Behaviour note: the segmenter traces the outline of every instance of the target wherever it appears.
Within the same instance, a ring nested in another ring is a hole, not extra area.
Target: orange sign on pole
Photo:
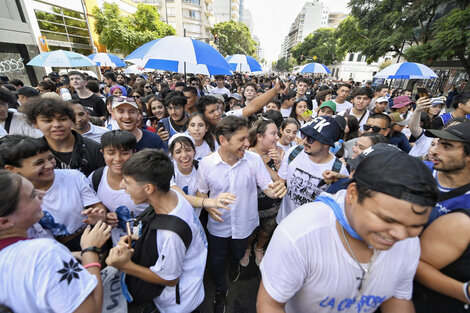
[[[39,41],[40,48],[42,52],[48,52],[49,50],[47,42],[45,36],[40,36],[38,37]]]

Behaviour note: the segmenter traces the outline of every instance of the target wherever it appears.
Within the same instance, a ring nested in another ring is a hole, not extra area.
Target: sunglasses
[[[371,126],[366,124],[362,126],[365,131],[370,131],[368,130],[372,129],[372,131],[377,133],[381,131],[382,130],[386,130],[386,128],[382,128],[377,126]]]
[[[303,139],[307,138],[307,143],[312,144],[314,144],[312,143],[316,140],[312,137],[308,136],[301,132],[301,138]]]
[[[135,95],[137,96],[132,96],[132,98],[137,99],[138,99],[142,96],[138,95]]]
[[[130,102],[135,103],[134,97],[121,97],[117,96],[113,98],[113,102],[120,102],[118,103],[125,102]]]
[[[144,86],[144,88],[151,88],[151,86]]]

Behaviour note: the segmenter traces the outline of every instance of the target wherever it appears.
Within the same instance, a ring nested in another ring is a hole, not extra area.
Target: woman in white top
[[[43,214],[41,207],[44,191],[37,190],[29,180],[15,173],[0,169],[0,196],[2,200],[0,204],[0,271],[2,275],[0,282],[0,303],[8,307],[14,312],[97,312],[101,311],[103,298],[98,251],[110,237],[111,227],[99,220],[93,229],[87,227],[81,238],[82,256],[82,267],[67,248],[56,241],[48,238],[32,239],[27,238],[27,231],[42,218]]]
[[[301,127],[307,122],[311,120],[311,119],[310,115],[304,114],[307,110],[308,109],[307,102],[307,98],[303,98],[297,99],[295,100],[293,108],[291,112],[290,117],[295,119],[300,125]]]
[[[219,207],[229,209],[227,205],[234,203],[236,198],[235,195],[228,193],[221,193],[216,199],[196,197],[197,187],[197,173],[198,161],[194,159],[196,153],[196,149],[194,143],[194,139],[185,133],[180,133],[171,137],[169,141],[169,150],[174,162],[174,176],[170,183],[171,188],[177,191],[184,196],[186,199],[195,209],[197,216],[200,215],[202,208],[207,207]]]
[[[277,146],[279,147],[285,152],[290,148],[297,145],[295,141],[296,137],[296,135],[299,129],[299,125],[295,119],[291,118],[286,118],[282,123],[280,127],[280,137],[278,141],[277,142]]]
[[[214,137],[209,131],[209,124],[206,118],[202,113],[197,112],[190,115],[188,119],[188,128],[187,128],[189,135],[193,138],[195,146],[195,154],[194,159],[198,161],[217,150],[217,147],[215,142]]]

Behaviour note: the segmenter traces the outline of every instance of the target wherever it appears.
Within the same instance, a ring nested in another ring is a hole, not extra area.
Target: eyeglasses
[[[191,83],[191,86],[197,87],[198,85],[198,84],[196,81],[195,83]]]
[[[141,97],[140,95],[135,95],[137,96],[132,96],[132,98],[137,99]]]
[[[303,139],[307,138],[307,143],[311,144],[316,140],[312,137],[308,136],[301,132],[301,138]]]
[[[147,88],[145,89],[150,88],[151,88],[151,86],[144,86],[144,88]]]
[[[377,133],[381,131],[381,130],[385,130],[388,128],[383,128],[376,126],[371,126],[366,124],[362,126],[364,127],[362,128],[366,131],[370,131],[368,130],[372,129],[372,131]]]
[[[167,108],[168,111],[173,110],[178,110],[180,109],[184,107],[181,105],[176,105],[172,106],[174,105],[169,105]]]

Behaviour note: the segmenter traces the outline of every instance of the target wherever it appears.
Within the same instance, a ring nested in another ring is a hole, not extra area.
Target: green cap
[[[332,109],[333,110],[333,114],[337,113],[336,112],[336,103],[333,101],[329,100],[324,102],[320,105],[319,109],[321,109],[323,107],[328,107]]]

